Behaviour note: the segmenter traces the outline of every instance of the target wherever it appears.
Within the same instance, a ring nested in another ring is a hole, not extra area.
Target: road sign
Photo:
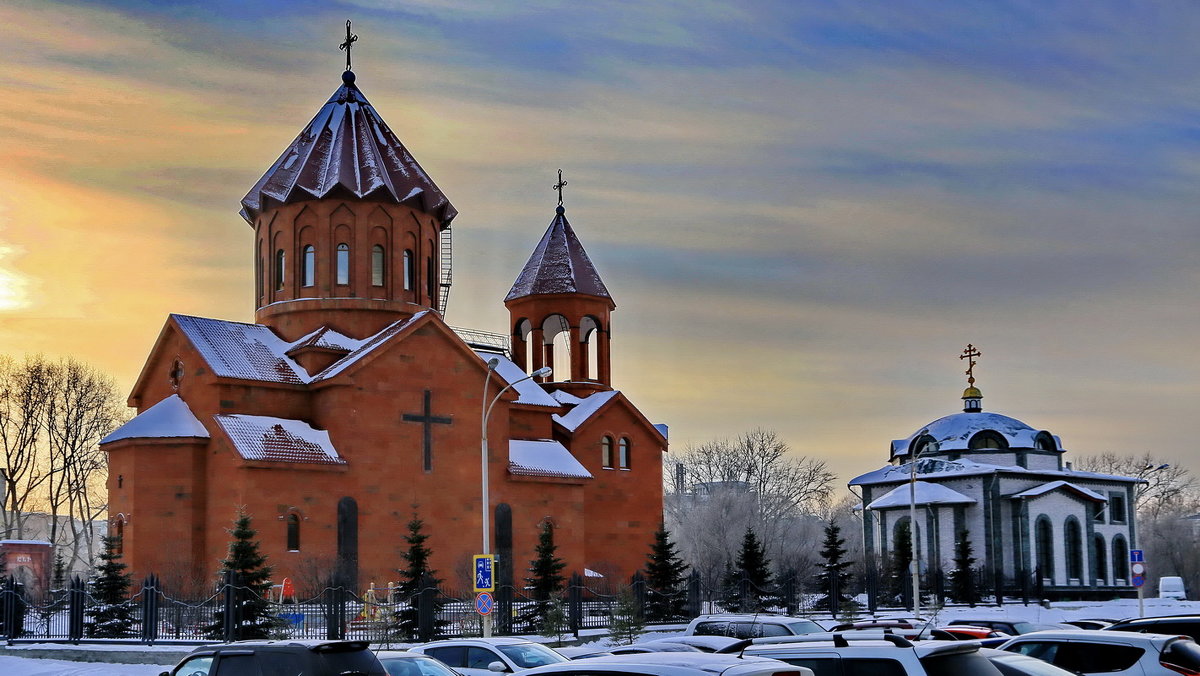
[[[1147,567],[1143,562],[1131,563],[1131,586],[1140,587],[1144,585],[1147,572]]]
[[[475,599],[475,609],[480,615],[487,616],[494,610],[494,599],[491,593],[485,592],[479,592]]]
[[[474,592],[491,592],[495,591],[495,578],[494,574],[495,564],[495,557],[491,555],[473,555],[474,567]]]
[[[1133,549],[1129,551],[1130,560],[1131,563],[1144,563],[1144,555],[1143,550],[1137,549]]]

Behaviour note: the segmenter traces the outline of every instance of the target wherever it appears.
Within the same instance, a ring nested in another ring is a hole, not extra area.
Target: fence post
[[[513,586],[509,584],[503,584],[497,587],[496,596],[496,608],[494,612],[494,633],[501,636],[512,634],[512,623],[514,596]]]
[[[796,572],[792,569],[786,576],[782,586],[783,604],[785,607],[787,615],[794,617],[797,613]]]
[[[152,574],[144,580],[142,591],[142,621],[141,640],[151,646],[158,639],[159,629],[159,600],[158,596],[159,586],[159,581],[156,575]]]
[[[583,607],[583,580],[578,572],[573,572],[569,580],[568,593],[568,622],[570,631],[578,638],[582,623]]]
[[[687,584],[687,611],[689,619],[697,617],[702,613],[701,594],[701,584],[700,575],[697,571],[693,570],[689,576]]]
[[[436,595],[438,591],[431,577],[425,573],[420,580],[421,588],[418,595],[418,635],[421,642],[430,642],[434,637]]]
[[[15,637],[16,617],[16,605],[14,577],[7,577],[4,581],[3,589],[0,592],[0,624],[10,645]]]
[[[867,595],[867,605],[868,611],[872,616],[876,613],[878,606],[878,576],[876,566],[872,565],[867,567],[867,577],[865,583]]]
[[[84,612],[86,600],[85,584],[82,578],[76,574],[71,580],[68,591],[68,640],[77,644],[84,635]]]
[[[634,573],[631,579],[632,593],[635,609],[636,616],[640,618],[644,618],[647,592],[647,585],[645,580],[640,571]]]
[[[225,573],[223,591],[222,635],[225,642],[237,641],[241,622],[240,618],[241,610],[239,587],[240,581],[236,572],[230,570]]]

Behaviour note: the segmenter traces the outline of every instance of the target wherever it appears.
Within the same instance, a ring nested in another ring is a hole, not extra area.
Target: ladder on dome
[[[440,268],[439,291],[437,302],[437,311],[444,319],[447,307],[449,292],[452,282],[452,228],[448,226],[440,231]]]

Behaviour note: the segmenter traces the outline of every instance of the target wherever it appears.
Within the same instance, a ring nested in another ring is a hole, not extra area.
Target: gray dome
[[[891,456],[907,456],[919,438],[930,438],[937,443],[939,452],[973,450],[970,445],[971,439],[982,432],[997,436],[1009,449],[1036,449],[1062,451],[1060,438],[1045,431],[1040,431],[1015,418],[991,412],[963,412],[946,416],[933,421],[904,439],[892,441]]]

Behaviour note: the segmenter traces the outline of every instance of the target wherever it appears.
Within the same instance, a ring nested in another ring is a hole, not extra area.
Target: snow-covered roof
[[[503,354],[481,350],[474,350],[475,354],[479,356],[485,363],[494,358],[499,360],[495,372],[509,384],[517,382],[513,389],[518,395],[517,403],[558,408],[561,404],[532,379],[519,382],[528,375],[517,365]]]
[[[213,416],[216,421],[229,437],[238,453],[247,460],[293,462],[328,464],[346,464],[332,444],[327,431],[315,429],[304,421],[263,416],[234,414]]]
[[[594,392],[581,400],[577,405],[565,414],[556,414],[552,416],[553,420],[564,427],[567,431],[573,432],[620,392],[614,390]]]
[[[963,412],[946,416],[931,422],[906,438],[893,441],[891,446],[892,456],[907,456],[914,439],[927,434],[937,442],[939,451],[960,450],[968,450],[970,439],[979,432],[986,430],[994,431],[1005,438],[1010,448],[1023,448],[1030,449],[1035,447],[1036,438],[1040,432],[1021,421],[1001,414],[986,412]],[[1056,436],[1052,435],[1057,450],[1062,451],[1061,440]]]
[[[551,440],[511,440],[509,444],[509,470],[511,474],[568,478],[592,478],[592,474],[559,442]]]
[[[410,204],[427,213],[434,214],[445,228],[458,213],[355,85],[353,73],[346,72],[341,86],[242,200],[242,215],[251,224],[269,202],[284,203],[324,197],[339,187],[357,197],[387,198],[394,202]]]
[[[1060,489],[1068,490],[1088,499],[1099,502],[1107,502],[1107,498],[1095,492],[1088,489],[1071,483],[1064,480],[1051,481],[1015,494],[1008,496],[1014,498],[1030,498],[1038,496]]]
[[[976,500],[939,484],[922,481],[915,481],[913,485],[915,500],[910,495],[910,486],[906,484],[899,486],[873,501],[868,505],[868,509],[882,509],[898,507],[906,507],[911,504],[922,505],[937,504],[941,505],[962,504],[975,504]]]
[[[611,298],[608,291],[566,218],[561,205],[550,225],[528,260],[505,299],[506,301],[527,296],[541,294],[576,293]]]
[[[302,348],[312,347],[345,352],[349,352],[361,346],[363,341],[356,340],[327,327],[322,327],[291,343],[287,353],[290,354]]]
[[[1143,479],[1069,469],[1065,470],[1029,469],[1014,465],[1000,465],[980,463],[964,458],[953,460],[923,457],[917,461],[916,472],[918,477],[934,480],[999,473],[1016,474],[1025,474],[1038,477],[1060,477],[1067,479],[1090,481],[1109,481],[1133,483],[1145,482]],[[911,469],[911,462],[900,465],[887,465],[849,480],[849,485],[866,485],[885,484],[908,480]]]
[[[267,326],[174,314],[173,319],[205,360],[215,375],[223,377],[281,383],[304,384],[308,379],[306,372],[285,353],[292,346],[278,337]]]
[[[312,379],[313,383],[329,379],[341,373],[385,343],[391,338],[429,313],[429,310],[423,310],[405,319],[394,322],[375,334],[359,342],[358,346],[351,352],[332,364]]]
[[[103,438],[99,443],[103,444],[130,438],[209,438],[209,433],[178,394],[172,394],[144,411]]]
[[[584,572],[584,577],[591,578],[604,578],[604,575],[596,571],[589,569],[585,567]]]

